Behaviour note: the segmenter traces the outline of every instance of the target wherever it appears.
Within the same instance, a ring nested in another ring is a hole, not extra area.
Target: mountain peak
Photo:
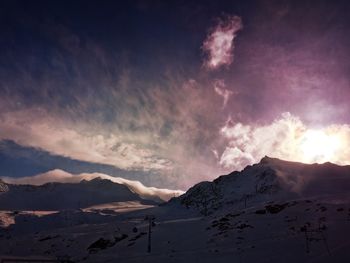
[[[124,188],[129,189],[126,185],[111,181],[111,180],[100,177],[96,177],[89,180],[83,180],[79,182],[81,183],[85,183],[89,185],[100,186],[119,186],[120,188]]]
[[[268,157],[270,156],[265,155],[260,161],[259,163],[261,164],[265,164],[270,162],[275,158]]]
[[[269,164],[284,163],[289,161],[282,160],[277,158],[270,157],[266,155],[267,156],[265,156],[260,160],[259,164]]]
[[[81,183],[97,183],[109,181],[111,180],[104,179],[100,177],[96,177],[89,180],[85,179],[83,179],[79,182]]]
[[[266,156],[262,158],[258,164],[259,165],[270,166],[271,168],[282,167],[289,167],[296,168],[296,167],[312,165],[313,164],[309,164],[295,161],[291,161],[283,160],[278,158],[268,157],[270,156]]]

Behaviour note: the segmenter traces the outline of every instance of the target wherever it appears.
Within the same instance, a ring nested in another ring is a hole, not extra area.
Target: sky
[[[287,160],[310,163],[330,161],[342,165],[350,164],[350,34],[350,1],[278,1],[272,0],[234,1],[0,1],[0,176],[13,177],[32,176],[58,169],[74,174],[100,173],[139,181],[148,186],[185,190],[195,183],[214,178],[257,162],[266,155]]]

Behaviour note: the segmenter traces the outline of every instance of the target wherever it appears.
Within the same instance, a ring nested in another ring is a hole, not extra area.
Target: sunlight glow
[[[302,139],[301,148],[303,155],[303,161],[308,163],[315,162],[322,162],[331,161],[336,159],[337,150],[340,148],[341,144],[340,138],[335,134],[328,133],[324,131],[320,130],[307,130]]]

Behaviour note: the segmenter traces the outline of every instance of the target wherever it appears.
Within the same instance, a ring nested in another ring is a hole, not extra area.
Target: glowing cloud
[[[228,144],[221,156],[219,161],[222,166],[229,169],[241,169],[248,165],[259,161],[263,156],[267,155],[285,160],[296,161],[307,163],[322,163],[327,161],[342,165],[350,163],[350,125],[332,125],[319,129],[310,129],[298,118],[288,113],[284,113],[281,118],[277,119],[271,124],[260,126],[252,126],[239,123],[233,125],[228,121],[221,130],[223,137],[228,140]]]
[[[217,25],[209,31],[209,34],[203,44],[202,48],[208,56],[206,60],[203,65],[209,69],[215,69],[221,66],[226,65],[230,65],[233,61],[234,40],[236,36],[238,31],[243,28],[241,18],[237,16],[229,16],[223,19],[220,19]]]

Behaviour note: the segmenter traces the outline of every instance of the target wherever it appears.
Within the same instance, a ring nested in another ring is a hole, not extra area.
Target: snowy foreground
[[[56,262],[350,262],[350,206],[348,189],[350,180],[350,167],[342,167],[331,164],[309,165],[285,162],[276,159],[264,158],[259,164],[248,167],[241,172],[223,176],[213,182],[200,183],[192,188],[184,195],[160,206],[153,204],[146,204],[139,201],[111,202],[78,209],[54,211],[2,211],[0,215],[1,219],[0,238],[0,258],[31,258],[52,259]],[[144,218],[151,215],[155,217],[151,238],[151,252],[148,252],[148,237],[149,221]]]

